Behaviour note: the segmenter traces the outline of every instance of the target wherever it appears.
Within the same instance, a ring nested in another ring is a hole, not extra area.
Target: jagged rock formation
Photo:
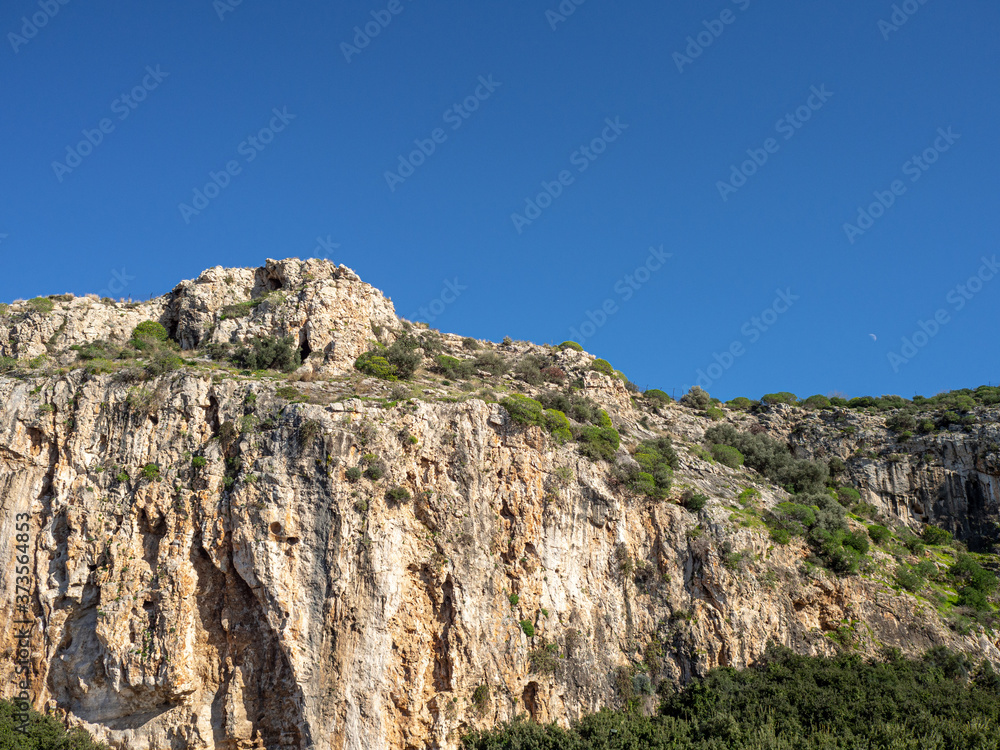
[[[49,314],[16,303],[0,320],[0,352],[27,367],[0,381],[0,555],[13,560],[17,514],[30,516],[33,703],[56,711],[119,749],[176,748],[456,748],[462,731],[526,712],[542,721],[567,721],[616,702],[616,669],[646,659],[655,680],[681,682],[716,665],[748,666],[772,639],[807,653],[832,653],[846,641],[870,656],[886,644],[914,653],[940,643],[1000,662],[1000,644],[983,630],[955,633],[928,601],[891,587],[893,560],[879,551],[864,575],[839,578],[803,564],[804,544],[774,545],[759,515],[786,495],[749,469],[730,470],[682,447],[674,494],[687,487],[710,496],[706,509],[694,514],[671,500],[653,501],[614,484],[611,464],[589,460],[537,427],[519,427],[490,395],[516,385],[509,377],[477,377],[478,394],[421,375],[419,398],[387,397],[393,385],[361,377],[351,365],[375,337],[388,342],[404,332],[390,302],[348,270],[324,262],[287,260],[256,269],[212,269],[158,300],[132,305],[92,299],[59,299]],[[889,519],[915,527],[934,521],[981,550],[995,543],[1000,498],[997,412],[983,411],[977,428],[897,443],[881,418],[847,412],[810,412],[778,406],[758,415],[725,413],[740,428],[760,425],[807,457],[842,457],[853,485]],[[699,443],[710,420],[677,404],[650,411],[616,378],[590,371],[593,356],[567,349],[551,356],[610,415],[626,446],[665,432],[680,446]],[[87,372],[70,349],[100,339],[125,342],[139,322],[159,319],[190,358],[184,369],[143,381],[133,371]],[[245,342],[259,336],[292,336],[306,361],[293,378],[244,374],[197,356],[208,343]],[[3,567],[0,694],[11,695],[15,586],[13,566]],[[543,347],[478,343],[511,358]],[[437,339],[444,352],[465,357],[463,339],[445,334]],[[735,502],[746,486],[761,490],[756,509]],[[545,662],[545,643],[558,643],[559,657]],[[643,652],[655,637],[663,655]],[[518,383],[524,393],[549,388]]]

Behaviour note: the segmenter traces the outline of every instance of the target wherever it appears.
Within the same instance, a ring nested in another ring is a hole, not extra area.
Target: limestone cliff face
[[[87,300],[60,301],[49,315],[12,313],[0,326],[0,351],[27,360],[47,353],[63,370],[29,370],[0,380],[0,555],[12,560],[17,514],[30,515],[33,698],[118,748],[454,749],[462,732],[522,713],[563,723],[617,701],[616,669],[645,659],[654,679],[681,682],[716,665],[750,665],[772,639],[806,653],[833,653],[846,637],[866,655],[888,644],[912,653],[940,643],[1000,662],[998,643],[981,632],[956,635],[926,602],[887,586],[893,565],[878,556],[865,575],[840,579],[800,564],[808,551],[800,544],[774,546],[755,514],[735,501],[744,487],[760,488],[759,511],[785,498],[750,470],[729,470],[682,449],[675,487],[697,489],[711,498],[700,513],[630,493],[613,482],[610,463],[592,461],[538,428],[514,425],[503,407],[471,392],[458,399],[439,381],[426,381],[422,398],[383,400],[390,386],[352,373],[351,363],[378,334],[386,341],[403,332],[388,300],[348,271],[320,261],[271,261],[262,269],[213,269],[161,299],[134,306]],[[727,415],[742,428],[761,423],[804,455],[841,455],[864,498],[905,523],[933,520],[980,544],[997,538],[997,415],[984,414],[978,433],[945,434],[897,451],[880,420],[848,414],[857,429],[848,437],[826,416],[778,408],[760,416]],[[203,360],[146,382],[74,368],[68,346],[98,339],[127,339],[136,324],[158,318],[185,348],[264,335],[293,335],[307,356],[291,397],[284,379],[244,375]],[[666,431],[679,445],[700,440],[710,421],[676,404],[651,414],[637,408],[620,380],[587,370],[592,356],[565,350],[559,367],[582,376],[585,393],[608,410],[627,445]],[[10,695],[15,591],[12,566],[3,566],[0,692]],[[223,307],[263,298],[249,316],[225,317]],[[511,343],[491,350],[512,355],[541,348]],[[481,384],[498,392],[513,381],[493,376]],[[463,340],[444,335],[445,349],[458,353]],[[557,644],[558,656],[544,663],[546,644]],[[662,654],[646,649],[655,637]]]

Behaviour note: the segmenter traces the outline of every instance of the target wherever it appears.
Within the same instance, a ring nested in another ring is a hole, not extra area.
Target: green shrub
[[[402,487],[398,486],[394,486],[386,490],[385,495],[385,499],[399,503],[409,501],[411,497],[409,491]]]
[[[364,473],[365,477],[373,481],[377,481],[383,477],[385,472],[381,464],[377,463],[367,467]]]
[[[149,377],[155,378],[167,373],[175,371],[181,368],[184,362],[181,357],[169,351],[158,351],[152,356],[144,369]]]
[[[527,637],[530,638],[534,637],[535,631],[533,624],[528,620],[523,620],[519,623],[522,630]]]
[[[655,439],[644,441],[637,446],[632,456],[640,468],[626,473],[623,479],[632,489],[655,499],[667,498],[672,485],[673,473],[679,465],[679,458],[669,437],[664,436]]]
[[[581,454],[593,460],[612,460],[620,445],[620,434],[612,427],[587,426],[581,429],[577,437],[579,444],[579,450]]]
[[[53,311],[55,306],[53,301],[46,297],[36,297],[28,301],[29,307],[36,312],[43,314],[47,314]]]
[[[192,459],[192,468],[196,470],[200,470],[206,467],[208,463],[206,458],[202,456],[193,456]]]
[[[981,566],[970,554],[960,554],[955,564],[950,568],[950,574],[960,581],[964,582],[967,586],[980,592],[985,595],[990,594],[996,590],[998,581],[995,575]]]
[[[705,434],[706,443],[733,446],[745,456],[745,465],[757,471],[792,492],[801,493],[815,493],[822,492],[829,477],[829,470],[826,464],[803,459],[794,459],[787,445],[763,434],[756,435],[738,430],[731,425],[725,424],[709,428]]]
[[[0,747],[4,750],[108,750],[108,746],[96,741],[83,728],[66,729],[55,717],[43,715],[26,706],[0,699]]]
[[[573,434],[569,420],[563,412],[553,409],[549,409],[544,412],[544,424],[546,428],[553,436],[560,443],[572,440]]]
[[[886,427],[896,433],[911,432],[917,429],[917,420],[913,415],[905,412],[899,412],[886,419]]]
[[[712,399],[708,393],[698,386],[693,386],[687,393],[683,395],[680,401],[681,405],[687,406],[692,408],[701,409],[707,409],[712,403]]]
[[[582,346],[578,343],[574,341],[565,341],[559,344],[557,348],[561,350],[564,349],[571,349],[578,352],[583,352],[584,350]]]
[[[914,660],[904,659],[898,651],[886,651],[884,658],[865,661],[853,650],[834,657],[799,656],[789,649],[771,644],[755,665],[742,671],[720,666],[675,692],[667,691],[657,713],[650,717],[632,703],[619,712],[606,709],[573,722],[567,730],[555,724],[545,725],[519,718],[489,730],[470,731],[462,739],[462,750],[653,750],[853,750],[862,748],[904,750],[936,748],[988,750],[996,747],[1000,728],[996,707],[1000,694],[997,676],[985,662],[977,668],[967,657],[939,647]],[[627,667],[612,674],[612,683],[623,700],[635,699],[645,687]]]
[[[861,501],[861,494],[854,488],[845,486],[838,489],[837,494],[838,501],[846,508],[851,508]]]
[[[932,525],[927,525],[923,531],[922,538],[925,543],[932,546],[947,545],[952,542],[952,534],[948,531]]]
[[[747,411],[752,408],[755,402],[748,398],[744,397],[737,397],[726,402],[726,405],[732,409],[740,411]]]
[[[688,510],[692,512],[697,512],[703,509],[708,502],[708,498],[704,494],[687,491],[682,498],[682,505]]]
[[[367,352],[361,355],[355,360],[354,367],[364,374],[374,377],[390,381],[397,380],[396,370],[388,361],[385,357],[378,355],[377,350]]]
[[[472,696],[472,704],[476,711],[477,715],[482,716],[485,712],[489,704],[490,698],[490,690],[489,685],[484,683],[476,687]]]
[[[129,482],[130,478],[127,472],[122,471],[117,474],[115,478],[118,483],[124,483]]]
[[[891,537],[891,531],[883,525],[875,525],[868,526],[868,532],[869,536],[874,543],[878,545],[881,545]]]
[[[528,654],[529,666],[529,672],[536,674],[551,675],[555,673],[557,669],[559,661],[559,648],[557,644],[543,644],[541,647],[534,649]]]
[[[239,366],[248,370],[277,370],[287,372],[297,369],[301,364],[301,353],[294,345],[294,340],[290,337],[276,338],[260,337],[247,344],[240,346],[233,355],[234,362]]]
[[[359,481],[362,475],[362,471],[360,467],[356,466],[348,468],[345,473],[346,480],[352,483]]]
[[[735,469],[742,467],[746,459],[741,452],[735,448],[730,446],[718,444],[711,445],[711,452],[714,458],[720,463],[730,468]]]
[[[978,612],[986,612],[990,610],[990,605],[987,596],[981,591],[971,586],[967,586],[959,590],[956,604],[961,607],[968,607]]]
[[[512,607],[517,606],[519,601],[519,597],[517,594],[511,593],[508,598],[510,603]]]
[[[722,421],[725,417],[725,412],[720,408],[713,406],[709,406],[704,410],[704,414],[713,421]]]
[[[798,400],[794,393],[786,392],[779,392],[777,393],[765,394],[761,399],[762,402],[770,405],[777,404],[797,405]]]
[[[599,372],[613,378],[615,371],[609,362],[603,359],[597,358],[591,365],[591,370]]]
[[[462,341],[463,348],[467,350],[472,351],[478,350],[480,346],[477,340],[473,338],[469,337],[465,337]]]
[[[9,372],[17,368],[18,363],[18,359],[4,356],[0,358],[0,373]]]
[[[476,357],[473,361],[474,368],[478,371],[484,371],[495,377],[499,377],[507,373],[509,369],[509,364],[505,358],[494,352],[488,351]]]
[[[827,409],[832,407],[831,402],[829,398],[825,396],[817,394],[809,397],[803,401],[801,405],[805,408],[812,409]]]
[[[663,407],[673,402],[673,399],[665,392],[659,389],[650,389],[643,392],[643,397],[652,402],[657,407]]]
[[[160,479],[160,469],[158,465],[154,463],[148,463],[141,469],[143,478],[150,481],[156,481]]]
[[[142,344],[159,343],[165,343],[169,338],[168,333],[163,325],[155,321],[148,320],[137,325],[133,331],[131,338],[133,344],[141,344],[136,348],[143,348]]]
[[[451,379],[458,380],[466,379],[473,376],[474,372],[472,362],[468,360],[463,360],[446,355],[440,355],[435,358],[435,369],[442,374]]]
[[[544,413],[542,405],[538,401],[520,394],[514,394],[501,400],[500,404],[508,413],[515,423],[523,425],[541,425],[544,420]]]

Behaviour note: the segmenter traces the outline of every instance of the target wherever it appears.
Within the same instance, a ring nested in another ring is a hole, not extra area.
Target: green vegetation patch
[[[620,711],[604,710],[573,723],[569,729],[530,722],[522,717],[490,730],[469,732],[462,738],[462,750],[646,750],[856,750],[860,748],[914,750],[929,748],[992,750],[1000,749],[1000,679],[985,661],[978,665],[939,646],[918,660],[906,660],[896,651],[887,651],[883,661],[865,661],[851,653],[832,658],[798,656],[789,649],[771,645],[757,665],[744,671],[718,667],[677,693],[667,690],[656,716],[644,716],[637,700],[646,691],[644,681],[635,680],[627,669],[613,680],[626,707]]]

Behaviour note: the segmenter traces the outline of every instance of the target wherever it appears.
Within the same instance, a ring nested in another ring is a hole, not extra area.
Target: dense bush
[[[108,746],[97,742],[80,727],[67,731],[61,723],[54,718],[29,709],[26,725],[26,735],[20,732],[21,721],[14,704],[5,700],[0,700],[0,750],[108,750]]]
[[[469,378],[474,374],[474,370],[472,362],[468,360],[463,360],[447,355],[438,355],[435,359],[435,370],[451,380],[460,380]]]
[[[730,468],[736,469],[744,465],[745,458],[739,450],[731,446],[718,444],[713,444],[711,447],[712,456],[720,463]]]
[[[1000,681],[986,661],[977,667],[965,657],[938,646],[919,660],[905,660],[897,652],[886,652],[885,661],[863,661],[856,653],[831,658],[799,656],[784,648],[772,646],[754,667],[742,671],[721,667],[664,700],[657,715],[650,717],[637,710],[611,711],[606,709],[575,722],[569,730],[554,725],[542,726],[520,718],[489,731],[473,731],[463,738],[463,750],[922,750],[930,747],[951,750],[997,750],[1000,746]]]
[[[747,411],[753,407],[756,402],[755,402],[748,398],[744,397],[737,397],[725,403],[726,405],[733,409],[741,411]]]
[[[762,402],[770,405],[777,404],[797,405],[798,400],[795,394],[788,392],[779,392],[764,395],[761,399]]]
[[[582,346],[578,343],[574,341],[563,341],[557,348],[561,350],[564,349],[570,349],[579,352],[583,352],[584,350]]]
[[[299,351],[294,345],[294,340],[290,337],[277,338],[261,337],[237,348],[233,355],[233,361],[239,366],[248,370],[265,370],[269,369],[289,372],[299,367],[301,363],[301,356]]]
[[[782,502],[765,516],[765,521],[772,532],[772,537],[780,543],[787,543],[792,536],[800,536],[807,539],[817,560],[838,574],[848,575],[858,572],[863,556],[869,551],[869,538],[865,531],[850,531],[847,524],[845,510],[838,501],[826,493],[799,496],[796,502]]]
[[[673,472],[678,468],[679,460],[670,438],[665,436],[645,441],[636,446],[633,456],[639,468],[625,472],[624,480],[634,490],[656,499],[662,499],[668,496],[673,480]]]
[[[890,530],[884,526],[878,525],[874,525],[868,526],[868,532],[869,536],[874,543],[879,545],[888,540],[891,536]]]
[[[686,492],[682,498],[682,505],[688,510],[692,512],[697,512],[703,509],[707,503],[708,499],[704,494],[691,492]]]
[[[133,331],[131,339],[133,344],[138,348],[142,348],[150,343],[162,343],[168,341],[168,333],[163,325],[155,321],[145,321],[136,326]]]
[[[672,403],[673,399],[665,392],[659,389],[650,389],[643,392],[643,396],[657,407],[662,407]]]
[[[952,539],[952,534],[946,530],[929,524],[923,531],[922,538],[925,543],[929,545],[947,545],[951,543]]]
[[[408,490],[399,486],[393,486],[395,487],[388,488],[385,493],[385,499],[399,503],[408,501],[411,497],[411,496]]]
[[[594,460],[612,460],[620,445],[620,436],[613,426],[602,427],[594,425],[583,427],[577,436],[580,453]]]
[[[360,355],[355,361],[354,366],[358,371],[370,376],[386,380],[393,381],[397,379],[396,370],[388,361],[384,356],[379,355],[377,350],[373,350]]]
[[[829,470],[826,464],[805,459],[794,459],[786,444],[762,434],[756,435],[740,431],[731,425],[726,424],[709,428],[705,435],[706,442],[711,445],[718,444],[732,446],[745,456],[745,465],[759,472],[791,492],[800,493],[813,493],[822,492],[829,475]]]
[[[597,358],[591,365],[591,369],[611,377],[615,376],[615,370],[609,362],[603,359]]]
[[[801,406],[810,409],[826,409],[831,408],[831,402],[828,397],[821,395],[813,395],[801,402]]]
[[[508,413],[515,423],[523,425],[542,425],[544,420],[544,410],[542,404],[532,398],[519,394],[513,394],[501,400],[500,404]]]
[[[599,423],[601,416],[601,408],[590,399],[579,394],[550,391],[546,391],[539,394],[537,398],[544,408],[557,410],[565,414],[568,418],[581,423]]]
[[[693,386],[688,392],[681,397],[680,404],[698,409],[704,409],[708,407],[712,404],[712,399],[708,393],[698,386]]]
[[[573,434],[570,422],[564,413],[560,411],[552,409],[547,409],[544,413],[543,418],[545,428],[560,442],[566,442],[573,439]]]
[[[473,366],[476,370],[480,370],[488,373],[495,377],[503,376],[509,370],[509,365],[506,359],[500,355],[494,352],[485,352],[473,361]]]

